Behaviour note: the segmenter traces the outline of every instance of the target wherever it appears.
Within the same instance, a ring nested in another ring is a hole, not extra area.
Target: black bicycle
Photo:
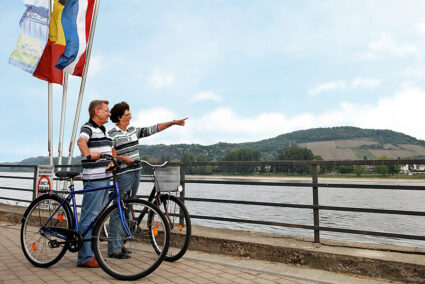
[[[167,261],[175,261],[181,258],[186,252],[189,246],[191,235],[191,223],[190,216],[186,207],[182,201],[177,195],[183,189],[180,183],[180,167],[169,166],[165,167],[168,162],[166,162],[160,165],[153,165],[146,161],[142,160],[139,162],[148,167],[148,172],[154,185],[148,198],[148,202],[151,202],[157,206],[164,214],[169,224],[170,230],[170,244],[165,259]],[[160,247],[155,247],[155,248],[159,254],[163,251]],[[138,219],[137,224],[142,220]]]
[[[33,265],[40,267],[48,267],[56,263],[63,257],[67,250],[74,252],[79,251],[85,241],[91,241],[92,249],[99,264],[105,272],[118,279],[127,280],[135,280],[150,274],[159,266],[166,256],[170,240],[169,219],[152,203],[139,199],[121,200],[115,173],[113,175],[113,185],[103,187],[81,190],[74,190],[73,178],[79,175],[79,172],[72,172],[60,171],[56,173],[59,178],[69,180],[69,187],[70,193],[64,198],[56,194],[45,194],[32,201],[23,216],[20,239],[22,248],[25,256]],[[108,202],[84,232],[79,232],[75,195],[87,192],[107,189],[114,190],[110,193]],[[126,257],[116,257],[116,253],[111,253],[111,246],[118,246],[123,251],[122,244],[125,244]],[[126,212],[132,211],[132,219],[137,220],[137,224],[128,220]],[[91,239],[83,239],[88,230],[93,227]],[[112,161],[117,166],[111,155],[101,155],[101,158]]]

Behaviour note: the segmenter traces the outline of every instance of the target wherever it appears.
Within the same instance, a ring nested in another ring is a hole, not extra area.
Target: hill
[[[261,152],[263,160],[276,160],[279,151],[290,145],[296,145],[310,149],[316,155],[320,155],[326,160],[332,160],[363,159],[365,155],[369,159],[377,158],[384,155],[394,159],[401,158],[415,158],[425,156],[425,141],[397,132],[389,130],[385,130],[365,129],[353,127],[333,127],[331,128],[319,128],[297,131],[281,135],[276,137],[255,142],[231,144],[232,143],[220,143],[208,146],[204,146],[197,144],[182,144],[166,146],[167,145],[143,145],[139,147],[142,154],[159,159],[180,159],[184,153],[189,152],[196,156],[200,154],[205,154],[208,160],[221,160],[227,152],[239,147],[249,147],[257,150]]]
[[[208,161],[215,160],[219,161],[231,150],[241,147],[248,147],[260,151],[262,156],[262,160],[276,160],[279,152],[286,147],[290,145],[296,145],[310,149],[315,155],[319,155],[326,160],[351,160],[362,159],[366,156],[369,159],[374,159],[384,155],[393,159],[401,158],[405,159],[412,158],[421,158],[425,157],[425,141],[397,132],[389,130],[385,130],[365,129],[353,127],[334,127],[330,128],[318,128],[296,131],[289,133],[280,135],[276,137],[255,142],[241,143],[219,143],[207,146],[197,144],[153,145],[140,145],[140,151],[144,158],[151,157],[160,160],[180,160],[185,153],[190,153],[196,157],[203,154]],[[23,160],[19,164],[48,164],[48,157],[36,157]],[[73,158],[73,164],[79,163],[79,158]]]

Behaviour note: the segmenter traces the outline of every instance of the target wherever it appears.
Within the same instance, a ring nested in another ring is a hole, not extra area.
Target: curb
[[[383,279],[397,281],[413,283],[425,283],[425,265],[421,265],[402,262],[398,262],[347,255],[336,254],[313,251],[299,248],[286,247],[224,239],[214,238],[192,235],[191,242],[189,249],[221,254],[230,255],[245,258],[249,258],[277,262],[316,269],[320,269],[332,272],[338,272]]]

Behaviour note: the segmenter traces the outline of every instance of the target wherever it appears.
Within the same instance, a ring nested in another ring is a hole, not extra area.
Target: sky
[[[88,105],[91,100],[104,99],[110,101],[110,107],[121,101],[128,102],[133,115],[132,126],[143,126],[188,117],[185,127],[174,126],[162,132],[140,140],[140,144],[172,144],[183,143],[209,145],[221,142],[235,143],[257,141],[298,130],[320,127],[349,126],[377,129],[390,129],[424,140],[425,74],[425,1],[421,0],[207,0],[162,1],[129,0],[125,2],[102,0],[100,6],[79,125],[88,120]],[[22,0],[3,1],[0,11],[0,114],[0,162],[14,162],[32,156],[47,155],[47,83],[7,63],[20,34],[19,21],[25,9]],[[68,152],[81,78],[71,76],[68,89],[64,144],[64,153]],[[61,86],[55,84],[53,105],[54,115],[54,155],[58,148],[62,90]],[[105,127],[110,128],[114,125],[109,122]],[[80,154],[76,148],[73,155]]]

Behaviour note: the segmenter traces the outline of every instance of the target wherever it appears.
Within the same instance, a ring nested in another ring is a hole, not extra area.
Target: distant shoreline
[[[206,175],[186,175],[186,177],[200,179],[239,179],[262,180],[287,180],[307,181],[311,182],[312,178],[307,176],[240,176]],[[386,178],[382,178],[376,177],[378,178],[362,177],[319,177],[319,181],[347,181],[354,182],[352,181],[373,182],[380,182],[403,183],[425,183],[425,179],[408,179]]]

